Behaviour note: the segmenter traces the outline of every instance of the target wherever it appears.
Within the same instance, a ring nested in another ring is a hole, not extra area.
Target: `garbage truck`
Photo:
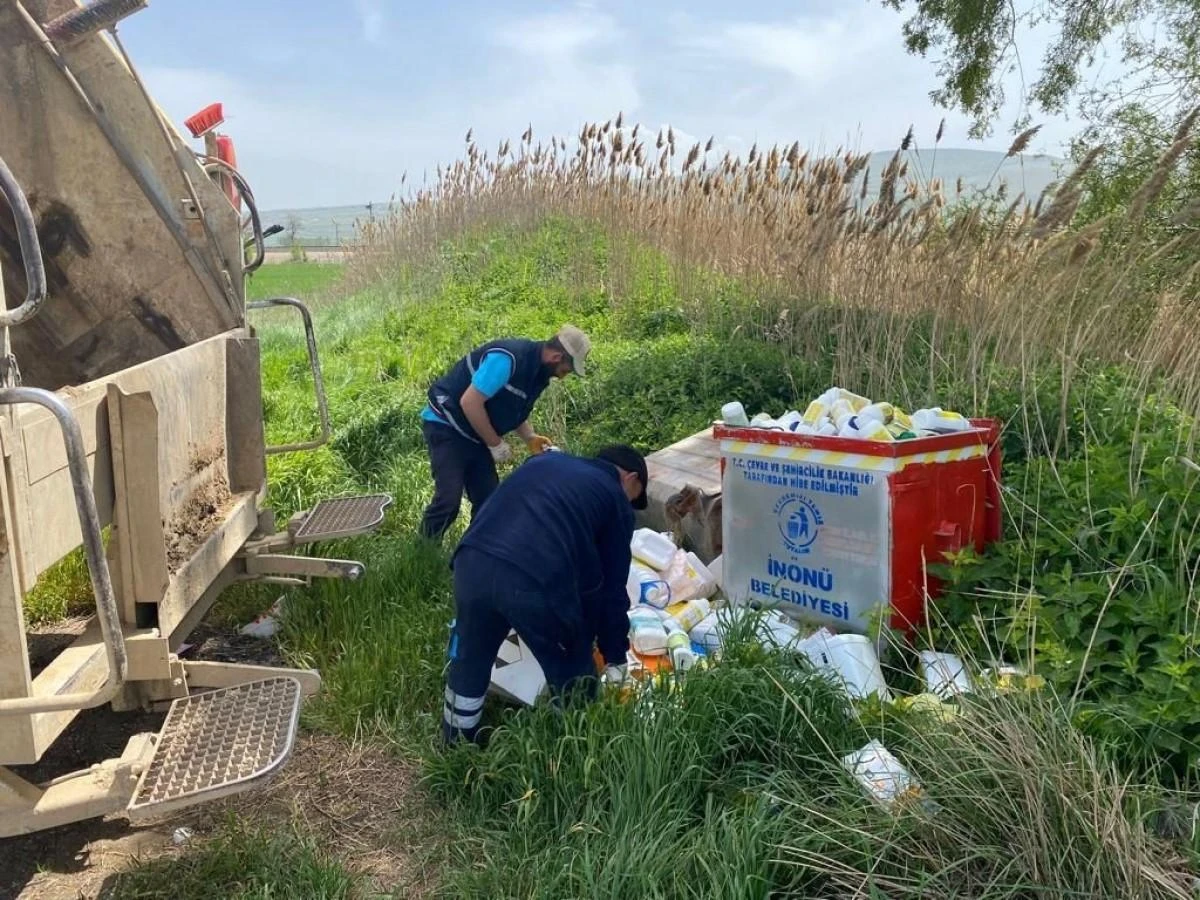
[[[303,453],[329,440],[330,422],[311,317],[303,302],[288,296],[247,303],[246,279],[264,261],[264,230],[249,181],[238,168],[219,102],[188,118],[186,138],[156,105],[120,38],[119,24],[146,6],[145,0],[0,0],[0,503],[0,838],[102,816],[140,820],[256,787],[284,766],[295,742],[301,701],[321,686],[316,671],[190,659],[181,646],[225,589],[250,580],[297,587],[322,578],[356,579],[364,572],[361,562],[317,557],[312,545],[377,529],[391,500],[385,495],[331,497],[281,523],[268,504],[267,459],[274,454]],[[273,447],[265,437],[259,341],[247,313],[261,307],[292,315],[305,336],[319,431]],[[31,667],[23,600],[47,571],[73,553],[85,558],[94,604],[85,631],[46,664]],[[109,716],[149,709],[167,713],[159,731],[133,734],[118,757],[87,760],[80,769],[40,783],[27,776],[84,711],[100,708]]]

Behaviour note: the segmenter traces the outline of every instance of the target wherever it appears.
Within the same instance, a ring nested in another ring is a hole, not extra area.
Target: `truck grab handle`
[[[15,219],[18,242],[26,277],[27,289],[25,300],[15,309],[0,309],[0,328],[20,325],[35,316],[47,295],[47,281],[35,219],[26,197],[15,177],[4,161],[0,158],[0,189]]]
[[[41,406],[53,414],[62,431],[89,574],[96,603],[97,617],[107,656],[108,670],[104,684],[94,691],[63,694],[45,697],[25,697],[0,700],[0,715],[34,713],[93,708],[108,702],[118,693],[127,678],[128,664],[120,618],[104,548],[101,528],[82,435],[79,424],[69,406],[54,393],[41,389],[25,387],[0,388],[0,406],[31,403]]]

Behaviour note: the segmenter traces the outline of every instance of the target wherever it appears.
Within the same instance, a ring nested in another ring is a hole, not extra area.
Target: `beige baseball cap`
[[[571,359],[573,371],[579,376],[585,376],[585,362],[591,348],[590,338],[580,329],[572,325],[564,325],[555,337]]]

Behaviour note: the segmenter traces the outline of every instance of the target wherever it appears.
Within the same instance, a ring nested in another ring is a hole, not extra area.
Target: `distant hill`
[[[1058,167],[1069,167],[1069,161],[1043,155],[1026,155],[1009,158],[997,151],[940,148],[936,151],[905,151],[902,156],[909,164],[909,175],[926,184],[932,176],[943,179],[947,200],[954,201],[956,181],[963,178],[963,197],[969,199],[981,191],[997,188],[1002,181],[1008,183],[1008,197],[1014,199],[1020,192],[1034,203],[1045,188],[1062,177]],[[369,210],[366,204],[337,207],[269,210],[262,213],[263,227],[278,224],[288,229],[267,240],[268,247],[284,248],[291,244],[293,227],[297,242],[308,247],[331,246],[352,239],[357,223],[388,214],[388,201],[376,201]],[[868,192],[871,197],[878,191],[881,173],[895,151],[879,151],[871,154]]]

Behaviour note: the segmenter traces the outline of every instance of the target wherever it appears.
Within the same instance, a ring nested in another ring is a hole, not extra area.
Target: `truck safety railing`
[[[97,611],[97,617],[107,657],[108,671],[104,684],[94,691],[62,694],[49,697],[31,697],[0,699],[0,715],[25,714],[94,708],[108,702],[119,692],[127,678],[128,664],[120,618],[103,544],[102,532],[80,427],[70,408],[54,393],[37,388],[8,387],[0,389],[0,406],[27,404],[39,405],[51,412],[62,430],[78,518]]]
[[[0,329],[21,325],[37,314],[47,294],[47,280],[37,232],[35,217],[24,193],[4,160],[0,158],[0,189],[15,219],[17,236],[26,278],[27,288],[25,300],[15,309],[4,309],[0,302]]]
[[[320,437],[312,441],[266,447],[266,454],[278,454],[319,448],[327,443],[331,436],[331,425],[325,388],[321,371],[316,340],[311,315],[307,308],[300,300],[290,297],[276,297],[247,303],[247,308],[253,310],[283,307],[290,307],[298,310],[303,320],[310,368],[313,376],[321,430]]]

